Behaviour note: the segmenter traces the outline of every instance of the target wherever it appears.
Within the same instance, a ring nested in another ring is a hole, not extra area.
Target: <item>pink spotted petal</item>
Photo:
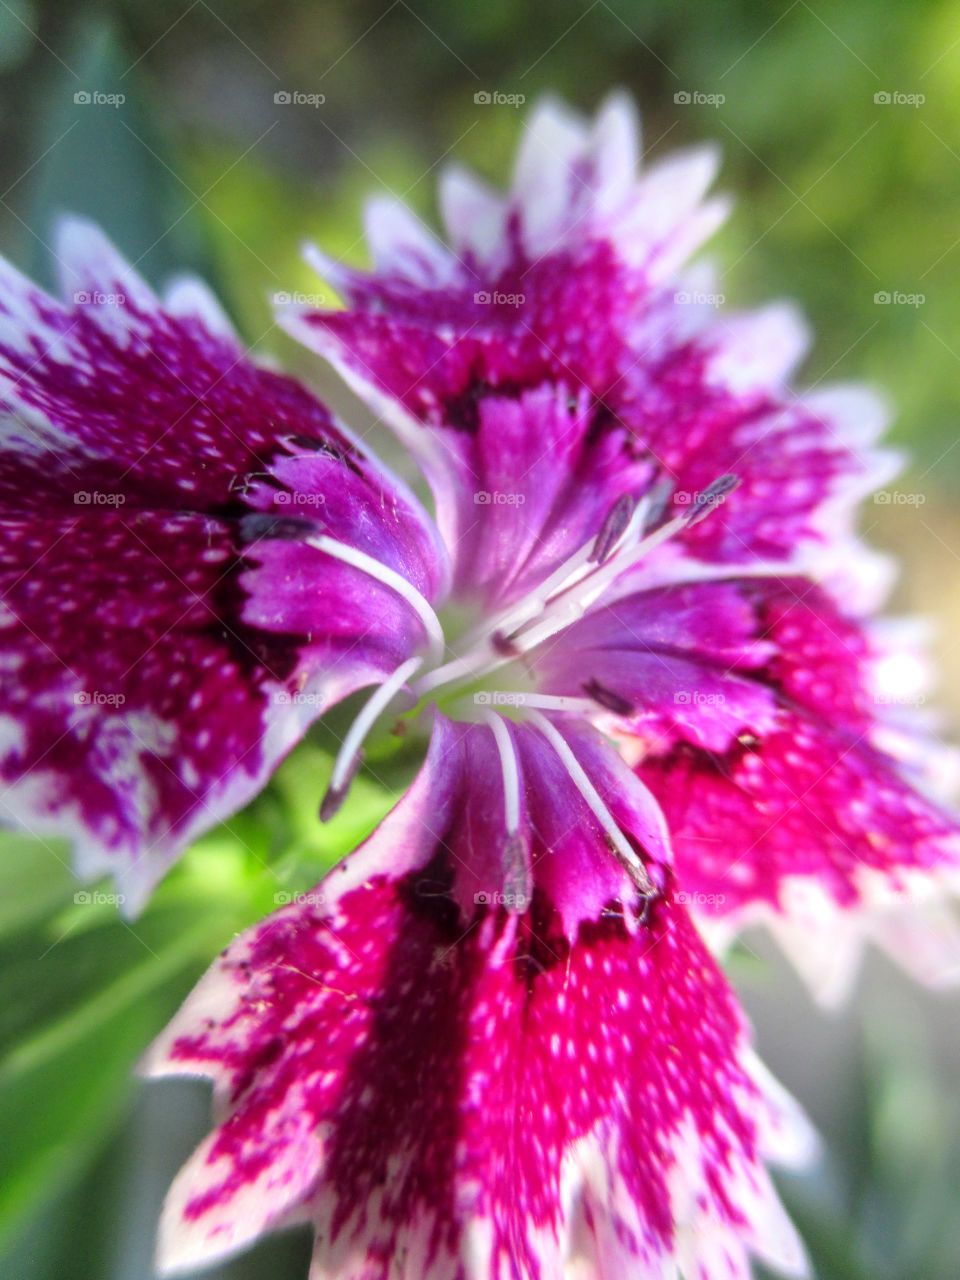
[[[549,574],[584,545],[594,542],[611,510],[622,498],[633,499],[649,485],[650,467],[633,457],[622,432],[594,437],[588,396],[547,384],[514,396],[489,395],[478,402],[474,430],[461,432],[448,441],[448,457],[457,479],[447,490],[438,517],[447,545],[454,548],[454,588],[471,600],[501,605],[534,592]]]
[[[523,916],[483,903],[465,913],[448,891],[466,848],[447,820],[470,806],[474,779],[441,726],[421,777],[367,845],[307,896],[241,936],[218,960],[150,1054],[149,1071],[212,1077],[220,1123],[176,1179],[165,1209],[160,1242],[160,1267],[169,1273],[224,1258],[280,1224],[307,1220],[316,1230],[313,1276],[381,1280],[528,1280],[553,1275],[662,1276],[678,1265],[706,1280],[748,1277],[751,1254],[794,1276],[806,1273],[802,1249],[776,1198],[763,1164],[767,1158],[800,1160],[809,1156],[810,1137],[795,1109],[757,1066],[737,1004],[682,910],[665,892],[642,921],[614,906],[567,934],[542,886]],[[554,801],[552,789],[532,805]]]
[[[816,722],[801,712],[782,711],[780,731],[716,757],[679,747],[672,755],[642,763],[638,771],[663,806],[672,830],[679,877],[686,887],[716,909],[730,912],[754,901],[779,907],[784,883],[795,877],[807,878],[843,906],[853,907],[862,900],[861,878],[879,872],[892,888],[905,890],[914,872],[951,871],[960,857],[960,838],[954,818],[917,792],[899,775],[893,762],[869,746],[866,740]]]
[[[751,600],[740,583],[705,582],[653,588],[595,608],[534,657],[542,688],[561,695],[593,697],[599,707],[616,713],[618,729],[644,742],[646,752],[664,755],[676,742],[688,742],[708,750],[723,751],[743,732],[760,733],[775,725],[775,693],[759,678],[775,649],[764,636]]]
[[[947,795],[958,761],[935,737],[936,724],[920,714],[925,662],[911,628],[872,625],[844,610],[825,589],[805,579],[761,577],[657,585],[602,603],[531,656],[542,688],[555,694],[593,698],[597,713],[664,808],[675,850],[678,881],[687,901],[722,943],[747,924],[764,919],[822,999],[835,1002],[847,989],[866,939],[894,952],[896,929],[915,941],[901,949],[910,968],[937,986],[960,977],[960,933],[949,897],[960,881],[960,821],[935,798]]]
[[[344,291],[350,309],[331,313],[287,308],[280,319],[296,337],[328,359],[410,445],[430,455],[427,468],[442,506],[463,477],[456,466],[444,467],[448,451],[458,458],[485,396],[533,391],[547,383],[590,394],[593,434],[631,432],[634,458],[649,462],[649,480],[670,483],[678,511],[717,477],[733,471],[741,481],[736,497],[721,513],[681,535],[688,553],[706,562],[809,561],[827,547],[837,570],[836,546],[853,538],[851,514],[859,498],[895,473],[900,458],[875,446],[886,413],[878,398],[860,388],[836,387],[803,395],[791,381],[809,342],[806,328],[792,307],[780,304],[742,315],[717,313],[718,288],[698,273],[676,274],[686,258],[716,226],[723,205],[703,198],[717,167],[710,149],[670,156],[638,174],[636,130],[630,105],[617,96],[589,124],[552,102],[535,109],[526,127],[511,191],[501,198],[458,169],[441,183],[441,203],[450,241],[449,249],[400,206],[377,204],[369,222],[374,270],[368,274],[333,266],[315,252],[312,261]],[[528,535],[539,533],[531,508]]]
[[[116,874],[132,910],[186,843],[248,801],[317,714],[360,685],[377,682],[424,644],[424,624],[397,593],[360,570],[303,545],[304,536],[327,536],[379,561],[431,600],[444,590],[445,570],[436,532],[411,496],[334,423],[327,409],[295,381],[260,368],[243,352],[216,302],[197,282],[179,281],[162,304],[94,229],[72,222],[60,234],[66,301],[57,302],[0,262],[0,536],[0,662],[5,673],[0,700],[0,774],[6,787],[0,816],[37,832],[66,833],[75,840],[82,875]]]

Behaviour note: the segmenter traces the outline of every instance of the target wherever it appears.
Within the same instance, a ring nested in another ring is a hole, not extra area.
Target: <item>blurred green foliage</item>
[[[480,89],[533,98],[547,89],[588,110],[614,85],[629,87],[643,108],[645,141],[652,154],[711,137],[725,149],[723,185],[738,197],[733,220],[712,246],[732,305],[795,295],[810,314],[818,338],[806,377],[870,378],[888,386],[900,410],[895,434],[909,443],[932,494],[960,476],[956,421],[960,323],[960,3],[928,0],[691,4],[673,6],[625,0],[536,0],[521,7],[503,0],[330,0],[199,0],[83,4],[16,0],[0,5],[0,106],[8,133],[0,157],[0,229],[5,253],[50,280],[50,224],[62,209],[95,216],[154,281],[184,267],[198,270],[222,290],[248,339],[321,377],[316,365],[278,338],[267,299],[278,291],[324,289],[299,262],[299,240],[311,236],[331,251],[361,262],[361,202],[373,190],[392,189],[432,219],[435,172],[450,153],[501,183],[523,126],[523,111],[473,101]],[[402,786],[410,760],[378,758],[335,823],[321,830],[314,809],[330,767],[329,743],[318,739],[297,751],[262,798],[202,841],[171,874],[140,920],[124,921],[111,905],[76,901],[65,848],[10,836],[0,846],[0,1234],[1,1274],[24,1280],[146,1280],[159,1184],[143,1188],[143,1165],[176,1164],[159,1131],[197,1095],[153,1086],[147,1102],[131,1082],[134,1063],[211,958],[236,932],[274,908],[278,894],[305,889],[373,826]],[[879,1002],[859,1010],[853,1058],[837,1090],[824,1171],[784,1187],[824,1280],[956,1280],[960,1107],[929,1040],[933,1016]],[[231,1279],[304,1274],[305,1240],[271,1242],[216,1275]],[[833,1034],[792,991],[790,1012],[826,1040]],[[92,90],[126,96],[120,107],[76,103],[73,95]],[[322,107],[276,104],[275,93],[324,94]],[[876,294],[924,295],[920,305],[876,303]],[[723,96],[718,106],[675,101],[682,94]],[[139,1136],[152,1125],[153,1145],[138,1148]],[[165,1121],[144,1111],[166,1105]]]
[[[310,888],[337,861],[364,838],[392,804],[410,776],[401,753],[383,754],[357,780],[348,802],[334,820],[321,827],[316,806],[328,780],[333,757],[327,744],[306,743],[282,766],[266,791],[243,811],[199,841],[166,878],[140,917],[128,918],[118,909],[112,885],[78,886],[70,872],[68,850],[58,842],[8,834],[0,838],[0,1257],[35,1211],[67,1188],[108,1140],[130,1099],[135,1063],[213,958],[238,932]]]
[[[589,109],[615,84],[630,87],[643,109],[646,140],[653,152],[712,137],[725,148],[724,185],[739,198],[734,219],[716,243],[728,299],[736,304],[786,293],[800,298],[814,321],[818,339],[808,373],[873,377],[891,387],[900,410],[897,430],[927,466],[949,448],[942,473],[956,477],[960,463],[954,420],[960,346],[955,299],[960,289],[960,10],[954,0],[891,1],[880,10],[868,0],[848,0],[819,8],[806,2],[668,6],[634,2],[422,3],[276,3],[103,5],[89,11],[50,0],[39,12],[22,2],[4,11],[6,77],[0,87],[6,117],[19,123],[0,162],[8,239],[38,266],[52,209],[69,207],[97,215],[154,278],[177,266],[201,266],[225,286],[252,339],[269,330],[269,293],[318,286],[297,263],[298,241],[308,233],[351,257],[361,257],[359,204],[371,190],[390,187],[429,216],[436,168],[450,150],[500,182],[522,126],[522,113],[508,106],[477,107],[473,94],[482,89],[533,97],[547,89]],[[83,87],[127,93],[124,108],[74,108],[73,93]],[[320,107],[275,104],[278,90],[325,95]],[[874,304],[875,293],[923,294],[921,306]],[[724,96],[720,106],[675,103],[680,92]],[[873,100],[882,94],[924,97],[920,105]]]

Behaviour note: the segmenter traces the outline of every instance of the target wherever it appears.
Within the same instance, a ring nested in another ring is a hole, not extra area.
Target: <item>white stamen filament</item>
[[[554,603],[540,614],[535,625],[511,638],[520,653],[528,652],[559,631],[564,630],[584,614],[613,581],[657,546],[666,541],[689,521],[685,513],[668,522],[632,546],[622,548],[583,582],[587,590],[578,593],[558,595]]]
[[[465,646],[469,647],[484,637],[498,633],[510,634],[541,614],[555,596],[567,590],[597,570],[592,560],[596,538],[591,538],[544,580],[533,593],[483,623],[482,628],[474,628],[464,639]],[[643,497],[637,503],[628,523],[613,548],[611,557],[634,543],[642,529],[650,505],[647,497]]]
[[[329,785],[329,792],[334,794],[341,790],[350,780],[354,760],[358,754],[367,735],[379,717],[409,678],[423,664],[423,657],[417,656],[401,664],[376,690],[357,715],[341,745],[336,758]]]
[[[499,655],[492,660],[489,652],[485,652],[479,662],[476,654],[469,654],[451,661],[430,671],[413,685],[413,690],[417,698],[421,699],[436,688],[461,679],[465,681],[484,674],[512,660],[509,655]]]
[[[305,539],[306,544],[364,572],[394,591],[415,611],[423,626],[429,642],[429,658],[431,663],[438,662],[444,656],[446,645],[442,626],[435,611],[425,597],[403,576],[366,553],[323,534]]]
[[[576,757],[572,749],[556,727],[540,711],[532,710],[529,717],[555,750],[571,779],[614,846],[631,878],[642,893],[651,896],[655,895],[656,889],[642,863],[622,832],[593,783]]]
[[[572,584],[560,589],[554,588],[545,608],[543,607],[544,589],[535,594],[534,601],[539,611],[532,620],[535,626],[524,624],[509,637],[513,651],[493,650],[488,640],[480,649],[457,658],[431,671],[413,686],[418,698],[451,681],[481,678],[516,659],[580,618],[613,581],[657,546],[666,541],[690,521],[690,512],[685,512],[639,540],[635,539],[641,523],[631,520],[618,544],[617,551],[598,568],[593,567],[585,574],[581,572],[593,549],[593,540],[561,567],[571,579],[570,564],[579,561]],[[562,571],[558,569],[548,582]],[[487,634],[493,633],[488,623]]]
[[[508,835],[515,836],[519,828],[520,804],[520,775],[516,752],[509,729],[502,717],[491,711],[486,711],[482,717],[492,731],[500,758],[503,781],[504,794],[505,824]]]

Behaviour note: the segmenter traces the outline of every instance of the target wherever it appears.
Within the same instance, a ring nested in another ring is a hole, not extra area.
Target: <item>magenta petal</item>
[[[457,480],[438,516],[449,546],[455,547],[455,585],[468,597],[503,603],[535,590],[551,571],[584,545],[594,541],[610,511],[622,496],[635,497],[649,485],[650,467],[632,458],[622,432],[594,438],[588,398],[547,384],[513,397],[491,395],[478,401],[474,429],[458,433],[446,442]]]
[[[245,552],[243,620],[262,631],[299,636],[301,690],[311,684],[315,675],[357,666],[385,675],[424,643],[424,627],[413,610],[394,590],[355,566],[342,563],[304,543],[308,536],[326,536],[355,550],[402,577],[429,602],[446,591],[446,556],[434,525],[400,482],[384,474],[346,441],[342,450],[298,436],[245,488],[245,501],[263,516],[262,532],[254,519]],[[274,537],[272,520],[304,523],[303,536]]]
[[[875,940],[931,985],[957,980],[960,927],[952,917],[948,897],[960,863],[960,821],[930,797],[946,794],[951,762],[914,705],[923,658],[913,639],[846,613],[823,588],[801,578],[744,578],[632,589],[648,573],[655,582],[665,567],[658,562],[614,585],[607,599],[532,656],[540,688],[553,694],[586,696],[661,805],[670,828],[680,889],[719,943],[758,918],[768,923],[821,999],[834,1003],[847,991],[865,940]],[[900,935],[916,939],[909,948],[896,947]]]
[[[542,688],[556,694],[593,696],[599,707],[617,713],[619,727],[644,743],[645,752],[663,754],[679,741],[716,751],[725,750],[742,732],[761,733],[775,725],[775,693],[757,678],[777,648],[766,638],[748,587],[732,582],[687,583],[630,594],[609,605],[596,607],[534,657]]]
[[[561,694],[586,693],[612,719],[626,755],[662,804],[671,830],[680,884],[718,914],[734,913],[750,903],[784,907],[784,889],[803,877],[846,906],[860,901],[878,876],[903,889],[917,872],[955,869],[960,852],[958,821],[916,789],[917,778],[925,782],[901,729],[893,693],[883,690],[880,666],[889,659],[860,619],[846,614],[823,589],[800,577],[691,583],[629,594],[589,613],[536,659],[544,687]]]
[[[960,853],[960,838],[955,819],[924,798],[900,777],[893,762],[870,746],[867,740],[817,722],[802,713],[782,710],[780,729],[758,741],[713,757],[681,747],[668,756],[643,762],[637,770],[664,808],[672,832],[679,880],[712,911],[731,912],[751,903],[779,906],[792,879],[807,878],[845,907],[859,903],[874,873],[883,876],[894,887],[906,888],[915,872],[955,870]]]
[[[72,221],[64,226],[59,249],[68,277],[65,302],[54,301],[4,263],[0,301],[0,404],[19,417],[3,433],[4,451],[34,475],[35,498],[57,495],[70,504],[77,490],[125,494],[129,505],[205,508],[232,501],[249,473],[259,471],[283,437],[293,433],[330,439],[337,434],[328,411],[295,381],[254,365],[208,304],[199,315],[201,291],[180,286],[174,295],[176,314],[165,308],[94,227]]]
[[[445,559],[435,530],[415,499],[338,428],[325,406],[292,380],[260,368],[244,353],[215,303],[196,282],[180,282],[163,305],[94,229],[72,222],[61,236],[67,302],[55,302],[2,262],[0,308],[0,588],[3,594],[0,659],[7,674],[0,697],[0,776],[7,785],[3,816],[34,830],[69,834],[76,842],[82,874],[117,873],[129,909],[134,909],[186,842],[248,801],[314,717],[362,684],[376,683],[425,644],[424,618],[394,588],[304,541],[322,536],[376,561],[430,600],[445,590]]]
[[[581,921],[596,919],[610,903],[632,903],[637,896],[623,865],[613,856],[608,839],[551,744],[530,725],[508,725],[520,776],[519,834],[530,875],[527,897],[542,895],[558,915],[564,932],[573,937]],[[439,719],[431,756],[442,754],[452,800],[446,809],[436,799],[424,820],[451,854],[453,873],[451,892],[466,919],[476,914],[477,907],[503,902],[518,874],[506,867],[504,781],[492,732],[484,725],[452,723]],[[590,726],[566,717],[557,717],[553,723],[654,881],[661,885],[671,861],[669,834],[657,803],[610,745]]]
[[[352,310],[327,313],[285,309],[280,316],[293,335],[351,371],[362,382],[370,382],[392,395],[411,414],[433,423],[445,421],[444,406],[476,387],[533,385],[545,378],[564,379],[596,389],[616,387],[634,362],[623,337],[643,310],[648,290],[644,277],[627,271],[606,242],[598,241],[518,267],[494,280],[466,282],[460,291],[384,291],[374,276],[368,290],[354,292]]]
[[[0,703],[6,726],[0,768],[5,784],[3,815],[33,831],[71,834],[77,841],[78,870],[84,875],[117,874],[129,909],[134,909],[183,844],[245,803],[262,786],[269,772],[325,705],[391,666],[396,641],[387,636],[379,649],[359,609],[353,620],[352,650],[344,635],[339,655],[328,640],[315,697],[301,701],[288,693],[302,660],[294,636],[270,638],[251,629],[242,621],[243,599],[236,572],[237,552],[230,523],[199,515],[122,512],[116,508],[48,519],[0,519],[4,545],[0,557],[5,624],[0,630],[0,661],[8,674]]]
[[[857,734],[871,728],[883,708],[876,698],[870,666],[878,660],[862,622],[844,614],[836,602],[821,588],[805,580],[787,579],[781,582],[745,587],[745,596],[753,601],[757,616],[757,625],[765,637],[772,656],[765,677],[778,688],[783,698]]]
[[[887,418],[879,399],[861,387],[848,396],[836,390],[805,396],[783,385],[776,362],[757,368],[742,339],[747,328],[754,349],[778,351],[776,326],[770,331],[768,311],[736,318],[678,341],[670,341],[674,321],[668,305],[661,305],[659,323],[651,328],[647,358],[637,360],[611,397],[611,407],[676,482],[674,504],[681,509],[720,474],[735,473],[741,482],[735,495],[716,516],[692,528],[683,539],[692,554],[704,560],[743,564],[751,558],[776,560],[793,558],[808,544],[849,531],[850,513],[858,501],[898,469],[898,457],[873,446]]]
[[[707,1280],[746,1275],[751,1251],[795,1275],[804,1272],[803,1253],[777,1202],[762,1163],[767,1156],[798,1157],[809,1143],[795,1113],[755,1065],[734,999],[680,907],[661,896],[644,924],[611,910],[567,935],[545,897],[521,917],[483,903],[468,921],[448,893],[462,841],[439,835],[473,786],[442,728],[425,772],[369,844],[302,900],[251,930],[225,952],[150,1054],[151,1072],[212,1076],[221,1123],[178,1177],[168,1199],[161,1236],[161,1265],[171,1270],[214,1261],[285,1222],[309,1220],[316,1230],[317,1275],[405,1280],[534,1280],[578,1263],[589,1274],[659,1274],[677,1260]]]
[[[296,337],[331,361],[384,418],[401,428],[407,438],[439,436],[429,445],[442,455],[452,436],[473,430],[477,403],[494,393],[518,396],[548,383],[590,392],[594,434],[630,432],[635,456],[648,460],[651,476],[670,483],[678,511],[721,474],[736,473],[741,483],[735,500],[712,519],[682,534],[687,549],[700,560],[724,563],[808,558],[825,542],[851,536],[851,510],[862,496],[895,471],[899,459],[874,447],[886,415],[877,397],[859,388],[833,388],[807,395],[795,393],[790,379],[807,346],[807,330],[791,306],[777,305],[749,314],[717,314],[722,296],[705,271],[674,273],[720,222],[726,203],[703,198],[716,172],[717,157],[710,148],[671,156],[639,173],[635,123],[628,102],[615,97],[589,123],[551,102],[531,112],[510,193],[501,198],[459,169],[443,178],[440,197],[453,248],[448,250],[400,206],[378,204],[369,229],[375,269],[367,275],[314,261],[336,280],[349,302],[345,312],[286,311],[281,319]],[[445,483],[430,473],[442,496]]]

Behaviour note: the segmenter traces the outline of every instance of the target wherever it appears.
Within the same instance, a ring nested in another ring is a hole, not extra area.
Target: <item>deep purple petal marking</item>
[[[762,1168],[766,1155],[799,1156],[806,1142],[797,1117],[755,1066],[737,1005],[686,916],[665,891],[640,924],[614,904],[568,933],[550,899],[552,880],[538,878],[538,860],[557,851],[539,822],[556,807],[556,792],[528,754],[535,903],[520,918],[492,900],[463,908],[453,887],[472,838],[463,814],[488,811],[483,757],[463,755],[464,735],[488,735],[487,730],[440,727],[424,774],[371,841],[309,895],[244,935],[223,955],[152,1052],[151,1071],[212,1075],[224,1120],[179,1177],[168,1202],[160,1252],[164,1265],[178,1268],[227,1255],[281,1221],[308,1219],[315,1226],[318,1275],[528,1279],[561,1274],[574,1263],[613,1274],[661,1274],[678,1255],[707,1280],[745,1274],[750,1250],[798,1275],[803,1256]],[[592,857],[610,862],[610,854],[594,832]]]
[[[118,874],[132,910],[189,839],[249,801],[312,719],[343,695],[388,673],[423,642],[422,624],[396,593],[358,569],[302,545],[313,530],[377,558],[428,597],[443,590],[442,555],[433,529],[413,499],[336,426],[326,408],[296,382],[253,364],[202,287],[182,281],[164,306],[93,228],[72,222],[60,236],[67,302],[56,302],[2,263],[0,307],[0,500],[2,620],[0,652],[6,673],[0,705],[5,724],[0,773],[7,786],[3,815],[36,831],[68,832],[76,840],[79,870],[85,875]]]

